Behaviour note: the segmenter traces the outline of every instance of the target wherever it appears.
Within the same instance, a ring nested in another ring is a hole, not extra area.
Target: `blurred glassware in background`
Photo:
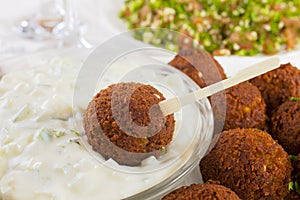
[[[73,0],[40,0],[40,7],[38,12],[32,16],[27,19],[22,20],[16,24],[15,29],[17,33],[21,36],[28,39],[40,41],[43,40],[53,40],[57,44],[53,44],[57,47],[75,46],[81,48],[81,47],[88,48],[94,47],[88,42],[87,42],[83,36],[83,27],[80,23],[77,16],[76,10],[74,9]]]

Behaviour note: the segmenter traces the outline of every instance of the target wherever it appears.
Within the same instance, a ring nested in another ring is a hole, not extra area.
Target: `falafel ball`
[[[293,96],[298,97],[300,96],[300,70],[295,67],[289,63],[285,64],[282,64],[279,68],[266,73],[255,78],[250,80],[251,83],[258,87],[261,92],[263,97],[266,104],[266,111],[268,116],[271,117],[272,113],[278,106],[287,101]]]
[[[174,114],[164,117],[157,104],[161,101],[165,99],[163,95],[158,90],[151,86],[138,83],[120,83],[111,85],[107,88],[100,91],[89,104],[85,114],[84,123],[84,127],[87,138],[93,149],[107,159],[111,158],[121,165],[135,166],[141,164],[142,160],[150,156],[154,156],[158,158],[161,154],[163,149],[172,141],[175,123]]]
[[[250,129],[234,129],[222,132],[214,148],[200,161],[200,167],[203,180],[206,181],[210,179],[218,181],[223,185],[230,188],[242,199],[282,199],[288,194],[288,185],[291,179],[292,166],[288,155],[280,145],[267,133],[258,129]]]
[[[184,200],[240,200],[240,198],[232,190],[221,185],[206,183],[204,184],[193,184],[189,186],[184,186],[177,189],[162,198],[162,200],[173,200],[177,199]]]
[[[198,86],[202,88],[212,84],[220,81],[226,78],[223,67],[217,62],[212,55],[200,49],[194,48],[184,48],[186,49],[181,49],[173,60],[169,62],[170,65],[176,68],[184,73],[192,79]],[[226,112],[224,108],[226,108],[225,97],[225,92],[221,91],[209,97],[208,98],[211,104],[214,115],[215,122],[214,125],[214,132],[219,133],[222,131],[224,124]]]
[[[266,128],[266,121],[267,117],[265,113],[265,108],[266,106],[260,92],[257,87],[248,82],[244,82],[227,89],[226,90],[226,115],[223,130],[226,130],[238,128],[257,128],[263,130]],[[220,105],[218,109],[223,109]]]
[[[300,102],[299,100],[297,101],[288,101],[279,106],[273,113],[270,123],[270,130],[272,135],[274,139],[278,140],[278,143],[284,148],[287,153],[293,155],[297,155],[300,151]]]
[[[222,67],[214,58],[211,54],[205,52],[199,49],[190,48],[188,49],[184,49],[180,50],[173,60],[169,62],[170,65],[176,68],[184,73],[190,77],[198,85],[202,88],[217,82],[221,80],[227,78]]]

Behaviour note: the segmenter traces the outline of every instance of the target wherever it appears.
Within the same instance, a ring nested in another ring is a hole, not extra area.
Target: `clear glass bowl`
[[[94,158],[100,163],[107,168],[129,176],[137,174],[142,177],[151,175],[154,180],[148,179],[146,184],[142,182],[132,183],[130,184],[145,184],[144,188],[130,194],[125,194],[124,199],[158,199],[175,188],[183,185],[201,182],[201,175],[197,168],[200,160],[205,154],[211,142],[213,134],[213,116],[209,101],[205,98],[195,103],[183,107],[181,111],[175,114],[176,125],[173,139],[171,143],[167,148],[167,153],[158,159],[150,158],[143,161],[142,166],[132,167],[118,165],[118,164],[110,159],[106,160],[99,154],[92,150],[91,145],[87,142],[87,138],[83,135],[81,142]],[[117,58],[104,67],[99,66],[95,63],[106,63],[99,60],[99,54],[103,53],[95,50],[89,57],[79,73],[77,85],[82,87],[74,95],[74,103],[86,107],[96,93],[112,84],[122,82],[135,82],[152,85],[165,95],[166,99],[176,96],[180,96],[199,89],[198,85],[182,72],[166,64],[174,58],[175,54],[162,49],[150,47],[128,52]]]

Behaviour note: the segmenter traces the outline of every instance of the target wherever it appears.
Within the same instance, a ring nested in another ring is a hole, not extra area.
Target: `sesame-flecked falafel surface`
[[[297,155],[300,151],[300,100],[296,101],[288,101],[279,106],[274,112],[271,118],[270,125],[270,130],[273,138],[277,140],[279,144],[283,146],[283,147],[287,153],[293,155]]]
[[[184,200],[240,200],[240,199],[232,190],[221,185],[206,183],[204,184],[193,184],[189,186],[184,186],[177,189],[162,198],[162,200],[173,200],[177,199]]]
[[[234,129],[222,132],[214,148],[201,160],[200,165],[201,173],[205,182],[210,179],[218,181],[223,185],[232,189],[242,199],[282,199],[288,192],[288,185],[291,178],[292,166],[288,155],[280,145],[267,133],[257,129]]]
[[[151,86],[138,83],[119,83],[112,85],[98,93],[89,104],[85,114],[84,123],[85,132],[89,142],[95,151],[99,153],[106,159],[111,158],[120,164],[132,166],[139,165],[141,161],[150,156],[154,156],[159,157],[162,151],[172,140],[175,125],[174,114],[164,117],[158,106],[153,106],[165,99],[158,90]]]
[[[266,111],[268,116],[271,117],[272,113],[278,106],[287,101],[292,97],[300,97],[300,70],[288,62],[287,64],[283,64],[277,69],[276,69],[250,80],[251,83],[258,87],[261,92],[267,106]]]
[[[257,128],[262,130],[266,128],[266,120],[267,118],[265,112],[265,104],[260,92],[257,87],[248,82],[244,82],[229,88],[226,91],[226,115],[223,130],[227,130],[237,128]]]

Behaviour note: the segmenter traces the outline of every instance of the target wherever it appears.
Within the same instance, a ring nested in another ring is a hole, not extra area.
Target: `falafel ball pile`
[[[295,67],[289,63],[283,64],[277,69],[276,69],[250,80],[252,84],[258,87],[261,92],[265,102],[267,106],[266,111],[268,116],[271,117],[272,113],[278,106],[287,101],[292,97],[300,97],[300,70]]]
[[[292,155],[296,155],[300,153],[300,102],[299,100],[297,101],[288,101],[279,106],[273,113],[270,123],[270,130],[273,138],[277,140],[279,144],[283,146],[287,153]]]
[[[266,128],[266,121],[267,117],[265,113],[265,108],[266,106],[260,92],[257,87],[248,82],[244,82],[227,89],[226,90],[226,115],[223,130],[227,130],[237,128],[257,128],[263,130]],[[219,106],[219,109],[225,109],[221,107],[223,106]]]
[[[172,140],[175,125],[174,114],[164,117],[158,106],[153,106],[165,99],[163,95],[158,90],[151,86],[138,83],[120,83],[111,85],[107,88],[100,91],[89,104],[85,114],[84,123],[85,132],[89,142],[95,151],[99,153],[106,159],[112,158],[121,165],[135,166],[141,164],[142,160],[150,156],[160,157],[162,151]]]
[[[240,198],[232,190],[221,185],[206,183],[204,184],[193,184],[189,186],[184,186],[175,190],[162,198],[162,200],[172,200],[176,199],[185,200],[240,200]]]
[[[288,155],[280,145],[267,133],[260,130],[250,128],[252,129],[234,129],[227,131],[221,132],[219,139],[213,149],[200,161],[200,167],[204,182],[210,179],[213,180],[220,181],[220,183],[226,187],[231,188],[242,199],[282,199],[288,194],[288,185],[291,179],[292,166]]]

